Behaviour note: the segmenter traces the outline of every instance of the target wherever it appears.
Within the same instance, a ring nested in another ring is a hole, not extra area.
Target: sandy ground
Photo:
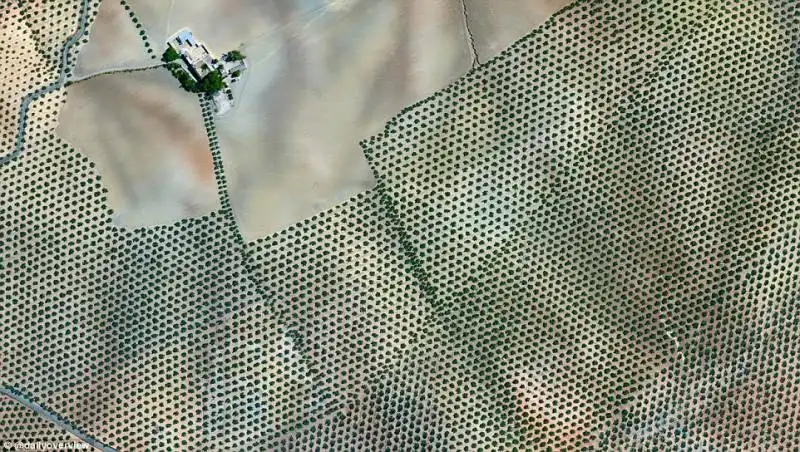
[[[379,132],[387,120],[406,106],[424,98],[467,71],[472,63],[461,2],[456,0],[421,1],[380,0],[376,1],[296,2],[152,0],[131,0],[130,4],[159,52],[165,39],[181,27],[189,27],[216,55],[237,47],[249,57],[250,67],[243,80],[233,87],[238,102],[233,111],[218,119],[218,130],[234,210],[246,239],[265,236],[331,207],[374,185],[373,177],[357,142]],[[507,0],[490,6],[474,1],[466,4],[480,59],[485,60],[557,11],[567,0],[538,0],[534,2]],[[92,37],[113,33],[115,16],[105,8],[98,17]],[[81,54],[84,60],[112,66],[102,61],[103,45],[91,42]]]
[[[80,51],[73,74],[77,77],[113,68],[139,66],[150,62],[137,31],[120,2],[116,0],[101,1],[99,11],[93,22],[89,35],[89,41]]]
[[[240,101],[233,111],[218,120],[219,135],[235,211],[246,239],[254,239],[276,231],[330,207],[374,185],[374,181],[358,144],[359,140],[378,132],[385,122],[401,108],[428,95],[466,71],[472,64],[459,1],[450,0],[402,2],[398,0],[320,2],[190,1],[131,0],[131,5],[155,43],[186,25],[217,54],[238,47],[249,57],[250,68],[235,90]]]
[[[220,53],[238,47],[246,41],[254,39],[265,32],[273,20],[270,15],[271,3],[258,0],[201,0],[197,1],[187,0],[128,0],[131,7],[141,21],[157,50],[164,46],[167,38],[182,27],[190,27],[197,38],[205,42],[213,52]]]
[[[486,62],[515,41],[531,32],[536,26],[542,23],[555,13],[574,0],[466,0],[470,26],[481,62]]]
[[[342,5],[340,9],[302,19],[303,13],[289,8],[276,12],[278,24],[273,33],[245,45],[245,52],[254,58],[237,110],[219,120],[220,137],[231,183],[234,208],[245,237],[251,239],[271,233],[328,208],[375,184],[358,143],[362,139],[378,132],[389,118],[403,107],[428,95],[469,69],[470,60],[459,10],[450,2],[436,3],[381,1],[372,3]]]
[[[197,97],[181,90],[166,69],[142,72],[106,75],[75,84],[68,88],[67,104],[62,111],[57,134],[69,142],[95,163],[109,192],[109,202],[115,213],[115,222],[123,226],[133,227],[169,223],[181,218],[198,216],[214,210],[219,206],[208,144]]]

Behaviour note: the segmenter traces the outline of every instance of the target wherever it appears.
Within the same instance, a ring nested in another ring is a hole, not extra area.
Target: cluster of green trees
[[[177,79],[184,90],[194,93],[205,93],[209,95],[215,94],[226,87],[220,72],[216,70],[210,72],[202,78],[199,82],[178,64],[173,62],[167,66],[173,76]]]
[[[189,92],[198,93],[204,93],[212,95],[228,87],[224,82],[221,73],[222,65],[220,65],[206,75],[198,82],[185,70],[176,61],[180,59],[180,54],[169,45],[162,55],[162,61],[166,62],[168,68],[172,74],[179,82],[182,88]],[[227,61],[238,61],[242,60],[246,57],[237,50],[226,53],[224,57]],[[237,77],[241,74],[237,70],[232,76]]]
[[[179,82],[183,89],[189,92],[198,92],[198,88],[197,83],[194,78],[178,64],[174,63],[168,66],[171,73]]]
[[[214,94],[221,90],[226,86],[223,81],[222,77],[219,71],[215,69],[209,73],[201,79],[197,86],[200,92],[206,93],[210,95]]]
[[[169,63],[179,59],[180,55],[173,47],[169,46],[167,48],[162,55],[162,59],[165,63]]]
[[[240,61],[245,59],[245,57],[240,51],[236,50],[232,50],[225,55],[226,61]]]

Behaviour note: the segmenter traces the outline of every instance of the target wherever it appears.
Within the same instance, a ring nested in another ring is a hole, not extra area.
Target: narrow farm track
[[[0,158],[0,165],[8,163],[18,157],[22,153],[28,111],[32,102],[41,97],[62,88],[67,81],[68,64],[69,52],[72,46],[77,43],[84,32],[88,21],[89,4],[89,0],[83,0],[81,13],[77,30],[66,41],[63,48],[59,75],[57,80],[52,84],[39,89],[28,94],[22,99],[20,110],[17,137],[14,150],[10,153]]]
[[[65,83],[72,84],[88,80],[95,77],[117,73],[136,72],[159,68],[164,66],[167,64],[159,62],[145,65],[129,67],[121,67],[105,69],[82,76],[67,80]]]
[[[66,41],[63,47],[60,70],[58,78],[54,83],[27,94],[22,100],[20,110],[17,138],[14,150],[9,154],[0,158],[0,164],[6,164],[17,158],[22,152],[28,111],[32,102],[40,97],[64,87],[67,80],[68,62],[70,48],[80,39],[84,32],[88,21],[89,1],[83,0],[81,14],[77,30]],[[70,433],[98,450],[109,451],[113,450],[74,428],[44,407],[18,392],[3,385],[0,389],[0,396],[6,396],[14,400],[32,410],[55,425]]]
[[[98,450],[105,452],[115,452],[115,450],[106,446],[72,427],[66,422],[51,414],[48,410],[19,393],[2,386],[0,389],[0,396],[6,396],[30,409],[56,426],[71,434],[87,444]]]

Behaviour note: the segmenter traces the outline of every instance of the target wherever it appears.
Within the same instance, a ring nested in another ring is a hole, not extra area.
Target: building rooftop
[[[192,46],[196,46],[197,45],[190,30],[183,30],[177,35],[176,39],[180,45],[181,44],[186,43]]]

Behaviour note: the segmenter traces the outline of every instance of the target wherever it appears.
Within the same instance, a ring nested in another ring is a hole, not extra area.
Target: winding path
[[[59,75],[57,80],[52,84],[39,89],[25,96],[21,103],[17,136],[14,151],[5,156],[0,157],[0,165],[5,164],[15,159],[21,154],[22,150],[28,111],[31,103],[40,97],[55,91],[63,87],[67,80],[68,62],[69,52],[72,46],[76,43],[84,33],[88,20],[89,0],[83,0],[81,13],[78,28],[66,41],[63,48]]]
[[[69,52],[73,45],[78,41],[85,31],[88,19],[89,0],[83,0],[81,14],[77,30],[66,40],[62,52],[60,71],[58,78],[55,82],[26,95],[21,102],[17,137],[14,151],[7,155],[0,158],[0,164],[5,164],[17,158],[22,152],[25,129],[27,121],[27,114],[31,103],[42,96],[55,91],[63,87],[67,80],[67,76]],[[113,451],[113,450],[79,431],[37,403],[18,392],[3,385],[0,389],[0,396],[6,396],[20,403],[35,412],[55,425],[68,432],[95,448],[104,451]]]

